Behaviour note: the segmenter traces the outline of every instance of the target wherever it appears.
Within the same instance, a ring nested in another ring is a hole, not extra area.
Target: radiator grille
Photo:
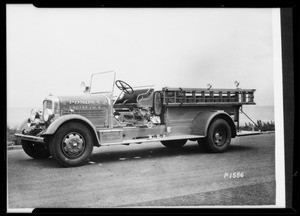
[[[74,110],[73,114],[81,115],[81,116],[85,117],[91,121],[95,126],[99,126],[104,127],[108,125],[107,122],[107,110],[105,109],[95,109],[91,110]],[[62,113],[62,115],[72,114],[70,110],[63,110]]]

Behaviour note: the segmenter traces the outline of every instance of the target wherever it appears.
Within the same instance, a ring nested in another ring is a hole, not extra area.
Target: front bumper
[[[30,141],[42,143],[46,143],[45,142],[43,137],[32,136],[30,135],[18,134],[19,133],[15,134],[16,139],[17,138],[21,138],[19,139]]]

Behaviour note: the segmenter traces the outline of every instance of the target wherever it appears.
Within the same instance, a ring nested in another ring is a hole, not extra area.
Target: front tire
[[[175,149],[180,148],[184,146],[186,144],[187,140],[171,140],[167,141],[161,141],[162,144],[168,148],[170,148]]]
[[[31,157],[35,159],[46,159],[50,157],[50,154],[48,149],[47,149],[45,145],[33,142],[32,141],[22,140],[21,143],[23,149],[26,154]],[[37,134],[39,132],[37,131],[33,130],[29,132],[28,135],[32,135],[33,136]]]
[[[80,166],[86,163],[92,153],[93,147],[93,139],[91,133],[87,127],[80,123],[75,122],[71,122],[64,125],[59,128],[50,142],[49,145],[50,152],[52,156],[57,162],[63,166],[67,167],[71,167]]]
[[[216,153],[220,153],[226,151],[228,148],[230,144],[231,140],[231,129],[228,123],[223,119],[215,119],[211,124],[206,138],[198,141],[199,146],[200,146],[205,150]]]

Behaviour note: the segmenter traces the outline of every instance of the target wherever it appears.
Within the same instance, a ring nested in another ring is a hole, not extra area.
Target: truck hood
[[[65,108],[77,110],[78,109],[98,109],[105,108],[109,106],[110,101],[108,97],[103,95],[97,95],[85,94],[87,95],[79,96],[58,96],[58,98],[60,102],[60,106],[63,110]]]

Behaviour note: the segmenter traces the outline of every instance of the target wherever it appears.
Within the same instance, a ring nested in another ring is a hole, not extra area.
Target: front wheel
[[[88,128],[86,128],[83,124],[75,122],[71,122],[64,125],[59,128],[50,142],[49,145],[50,152],[52,156],[57,162],[63,166],[68,167],[80,166],[86,163],[92,153],[93,147],[93,142],[92,144],[93,139],[91,133]]]
[[[198,141],[198,144],[206,149],[211,152],[218,153],[223,152],[227,150],[230,144],[231,140],[231,129],[228,123],[223,119],[215,119],[211,124],[206,138]]]
[[[168,148],[174,148],[172,149],[180,148],[184,146],[186,144],[187,140],[171,140],[167,141],[161,141],[162,144]]]

